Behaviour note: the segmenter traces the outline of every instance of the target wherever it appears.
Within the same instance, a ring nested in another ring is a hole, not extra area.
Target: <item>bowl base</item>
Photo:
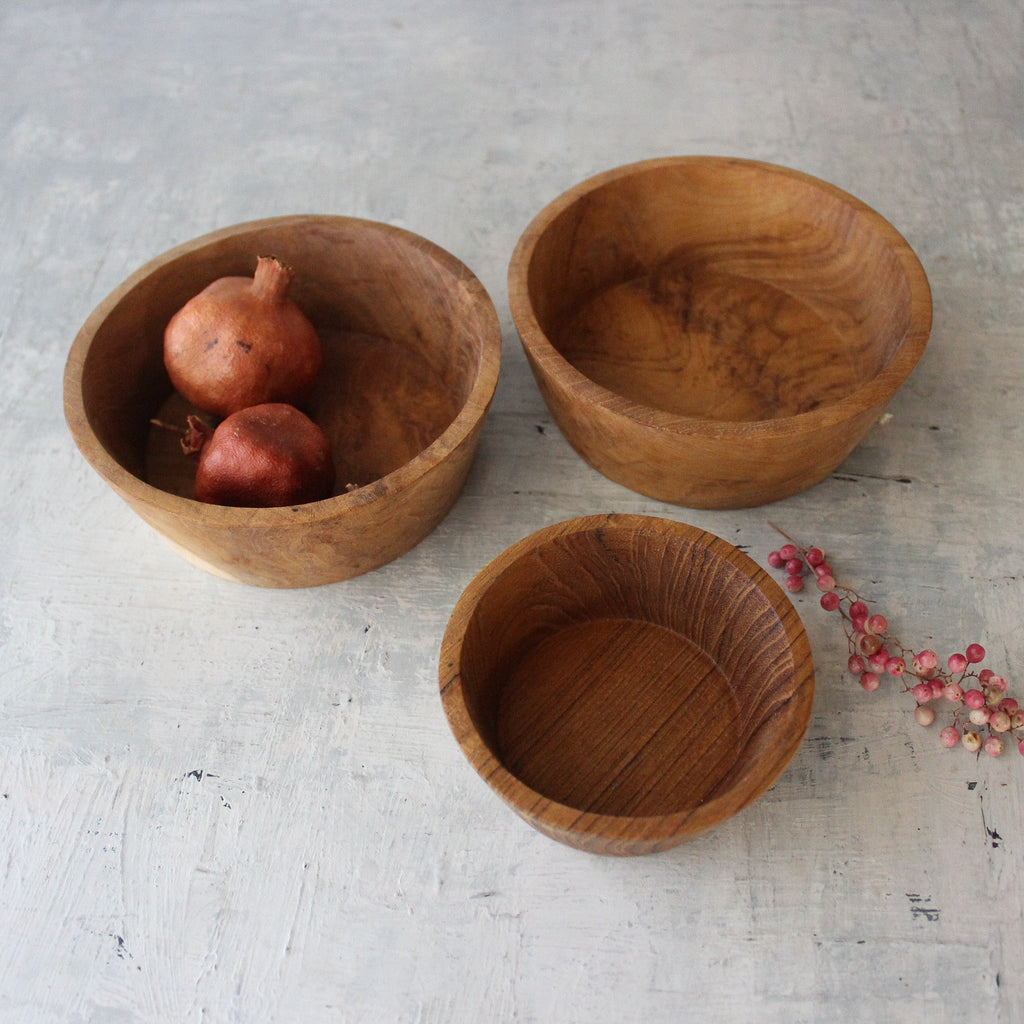
[[[653,623],[629,619],[597,619],[563,629],[536,646],[517,664],[502,690],[498,710],[498,740],[501,759],[509,771],[545,797],[582,810],[603,814],[641,816],[693,809],[711,796],[732,770],[738,749],[739,707],[725,676],[708,655],[679,633]]]
[[[615,285],[589,299],[552,338],[556,348],[582,374],[602,386],[639,404],[683,416],[726,421],[757,421],[801,414],[850,394],[878,369],[853,358],[841,332],[818,310],[766,280],[722,268],[690,265],[676,258],[648,275]]]

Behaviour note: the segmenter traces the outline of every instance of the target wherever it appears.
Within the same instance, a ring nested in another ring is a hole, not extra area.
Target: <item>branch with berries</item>
[[[839,614],[849,647],[848,668],[867,692],[878,690],[884,678],[893,680],[915,699],[914,718],[920,726],[929,727],[937,721],[936,707],[949,713],[952,721],[939,731],[940,743],[950,748],[960,745],[970,751],[981,751],[996,757],[1003,752],[1006,738],[1012,740],[1024,756],[1024,711],[1015,698],[1007,695],[1008,680],[989,668],[979,668],[987,655],[981,643],[970,643],[963,652],[950,654],[943,668],[936,653],[929,649],[913,651],[890,632],[886,616],[871,612],[866,602],[852,589],[838,583],[824,552],[818,547],[802,548],[782,533],[787,543],[767,554],[768,565],[784,573],[784,586],[791,592],[803,591],[806,577],[813,578],[824,611]]]

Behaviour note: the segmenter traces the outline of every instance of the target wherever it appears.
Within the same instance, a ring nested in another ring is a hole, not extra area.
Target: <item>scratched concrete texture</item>
[[[794,597],[813,646],[819,684],[810,731],[789,769],[760,801],[698,841],[656,857],[594,858],[544,838],[502,806],[461,756],[440,710],[436,665],[440,639],[456,597],[484,562],[536,528],[575,515],[626,510],[688,520],[762,558],[778,541],[771,524],[828,549],[839,574],[884,610],[908,643],[948,652],[979,640],[996,670],[1024,680],[1022,488],[1024,349],[1024,18],[1018,0],[734,0],[663,3],[652,0],[393,0],[387,4],[282,0],[6,0],[0,7],[0,597],[0,1014],[2,1024],[640,1022],[1024,1022],[1024,760],[1014,751],[996,760],[943,749],[896,685],[866,695],[845,671],[846,640],[809,592]],[[472,475],[454,511],[423,544],[382,570],[345,583],[291,593],[242,588],[190,567],[117,499],[74,449],[61,414],[61,375],[72,337],[94,306],[140,264],[182,241],[239,221],[292,212],[346,213],[406,227],[452,251],[477,273],[494,299],[505,331],[502,376]],[[552,422],[529,373],[508,313],[504,271],[518,235],[541,206],[587,175],[644,157],[686,153],[741,155],[786,164],[828,179],[874,206],[905,234],[931,277],[936,321],[927,355],[880,423],[830,479],[769,509],[701,513],[658,504],[607,481],[577,459]]]

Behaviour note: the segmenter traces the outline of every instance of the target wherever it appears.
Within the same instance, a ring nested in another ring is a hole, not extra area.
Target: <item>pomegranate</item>
[[[335,476],[329,441],[320,427],[295,407],[284,403],[266,403],[246,408],[228,416],[214,429],[198,417],[190,414],[182,445],[187,454],[198,454],[199,460],[195,480],[195,499],[208,503],[241,507],[269,507],[295,505],[324,499],[331,495]]]
[[[272,402],[300,405],[309,395],[322,366],[322,346],[313,325],[287,295],[294,273],[274,256],[260,256],[253,278],[231,276],[217,279],[185,304],[169,321],[164,334],[164,363],[176,391],[198,408],[222,418],[247,407]]]

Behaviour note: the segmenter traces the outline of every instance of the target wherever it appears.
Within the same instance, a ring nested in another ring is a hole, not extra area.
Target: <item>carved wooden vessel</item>
[[[142,267],[99,305],[79,331],[67,360],[64,382],[65,415],[76,444],[100,475],[144,519],[191,561],[212,572],[244,583],[274,587],[299,587],[333,582],[375,569],[412,548],[442,520],[461,490],[496,383],[500,359],[500,328],[494,307],[478,279],[453,256],[410,232],[370,221],[334,216],[291,216],[233,226],[179,246]],[[193,462],[182,455],[177,435],[151,421],[183,425],[190,408],[173,390],[163,366],[162,340],[165,323],[186,301],[219,276],[252,274],[258,254],[275,254],[296,271],[289,294],[312,321],[324,346],[324,369],[305,411],[329,434],[336,466],[336,494],[326,500],[293,507],[242,509],[203,504],[192,499]]]
[[[926,276],[908,244],[886,220],[857,199],[819,179],[775,165],[728,158],[682,157],[648,161],[603,173],[567,191],[538,214],[517,243],[508,274],[511,310],[536,380],[559,427],[583,458],[607,477],[650,497],[691,507],[732,508],[772,502],[819,482],[842,462],[885,408],[925,350],[931,324],[931,298]]]
[[[685,524],[652,517],[613,514],[576,519],[543,529],[508,549],[478,574],[456,604],[442,643],[440,669],[441,698],[451,728],[468,760],[484,779],[524,819],[551,838],[591,852],[622,855],[656,852],[682,843],[731,816],[760,795],[778,777],[799,746],[809,720],[814,686],[811,651],[797,612],[777,584],[747,556],[723,540]]]

